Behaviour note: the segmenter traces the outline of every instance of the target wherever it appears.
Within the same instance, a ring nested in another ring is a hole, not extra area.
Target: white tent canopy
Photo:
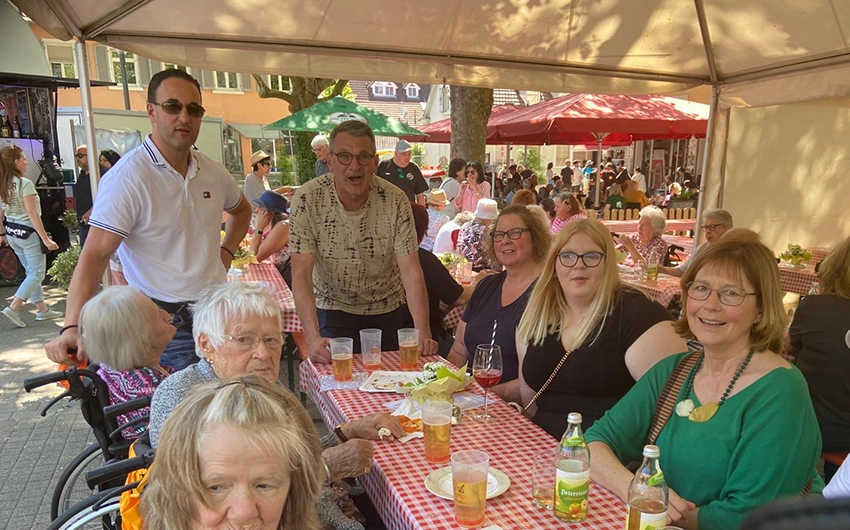
[[[155,59],[201,68],[314,77],[360,78],[366,71],[371,77],[394,81],[449,84],[564,92],[613,93],[673,93],[703,84],[729,85],[729,100],[720,100],[734,105],[768,104],[850,94],[847,72],[824,75],[850,63],[850,2],[835,0],[558,0],[438,0],[430,2],[359,0],[355,2],[305,2],[301,0],[12,0],[21,10],[57,38],[94,40]],[[749,90],[740,84],[818,69],[802,91],[779,90],[764,82]]]
[[[400,82],[432,83],[559,92],[666,94],[702,85],[714,86],[701,207],[718,206],[722,201],[730,107],[764,106],[850,96],[850,3],[846,0],[474,0],[392,1],[212,0],[10,0],[44,29],[59,39],[92,40],[158,60],[207,69],[332,78],[369,78]]]

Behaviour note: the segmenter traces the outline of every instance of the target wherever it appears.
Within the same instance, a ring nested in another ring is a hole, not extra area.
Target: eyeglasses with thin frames
[[[712,232],[718,228],[719,227],[724,226],[721,224],[712,224],[708,225],[702,225],[701,227],[704,231],[708,232]]]
[[[561,264],[565,267],[571,268],[578,264],[579,257],[587,268],[592,268],[598,266],[605,256],[605,253],[599,252],[592,252],[581,254],[577,254],[573,252],[559,252],[558,257]]]
[[[278,352],[281,350],[283,343],[282,334],[275,335],[271,335],[261,338],[254,334],[245,334],[237,336],[224,335],[225,339],[235,342],[238,349],[244,352],[250,351],[256,348],[261,340],[267,349],[272,352]]]
[[[185,107],[190,116],[196,118],[203,117],[205,113],[205,108],[199,104],[194,102],[185,105],[177,101],[170,100],[160,103],[149,101],[149,103],[160,107],[165,113],[173,115],[179,115]]]
[[[689,297],[697,301],[702,301],[707,300],[712,292],[717,292],[720,303],[727,306],[740,306],[744,301],[746,297],[757,293],[750,293],[731,287],[726,287],[719,289],[713,289],[708,285],[700,282],[692,281],[686,285],[688,298]]]
[[[520,238],[524,232],[530,232],[530,229],[518,227],[519,228],[514,228],[507,231],[494,231],[492,234],[492,238],[494,242],[500,242],[507,236],[511,240],[516,240]]]
[[[374,161],[375,154],[369,154],[363,153],[356,155],[346,152],[342,152],[338,153],[333,153],[340,163],[346,166],[350,165],[355,158],[360,166],[366,166]]]

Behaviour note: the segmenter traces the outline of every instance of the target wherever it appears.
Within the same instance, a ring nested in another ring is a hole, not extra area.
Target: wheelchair
[[[96,440],[82,451],[67,465],[56,484],[51,501],[51,520],[55,520],[73,505],[92,496],[94,488],[84,483],[83,477],[86,472],[110,462],[126,459],[132,440],[125,440],[120,433],[126,428],[148,422],[147,415],[120,425],[116,422],[118,417],[150,405],[150,397],[143,397],[110,406],[108,388],[97,374],[97,364],[84,368],[72,367],[62,371],[26,378],[23,387],[28,392],[42,386],[55,383],[64,383],[66,390],[47,404],[40,412],[41,416],[46,416],[47,411],[65,398],[79,401],[84,419],[91,428]],[[106,490],[119,484],[105,482],[98,487],[102,490]]]
[[[95,493],[71,506],[48,526],[46,530],[122,530],[121,498],[123,493],[139,487],[140,481],[126,482],[128,474],[138,470],[149,468],[153,462],[155,453],[151,446],[147,431],[133,443],[133,452],[138,456],[110,462],[105,465],[85,472],[85,479],[88,486]]]

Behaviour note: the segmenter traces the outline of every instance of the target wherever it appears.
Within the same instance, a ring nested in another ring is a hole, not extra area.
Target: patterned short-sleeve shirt
[[[386,313],[395,310],[405,302],[405,294],[396,258],[417,252],[418,245],[409,201],[402,190],[373,175],[369,197],[364,205],[356,211],[346,211],[339,200],[334,187],[333,174],[329,173],[307,183],[294,194],[290,214],[291,253],[313,254],[315,258],[313,278],[317,309],[339,310],[354,314],[371,315]]]

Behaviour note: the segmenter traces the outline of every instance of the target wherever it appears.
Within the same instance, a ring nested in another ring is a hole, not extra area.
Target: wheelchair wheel
[[[120,503],[120,495],[109,496],[102,494],[96,494],[72,506],[49,525],[47,530],[76,530],[80,529],[91,530],[121,530]]]
[[[51,502],[51,520],[55,520],[67,510],[77,503],[91,496],[95,491],[89,488],[85,480],[85,472],[103,466],[105,462],[99,443],[92,443],[71,461],[65,469],[56,484]]]

